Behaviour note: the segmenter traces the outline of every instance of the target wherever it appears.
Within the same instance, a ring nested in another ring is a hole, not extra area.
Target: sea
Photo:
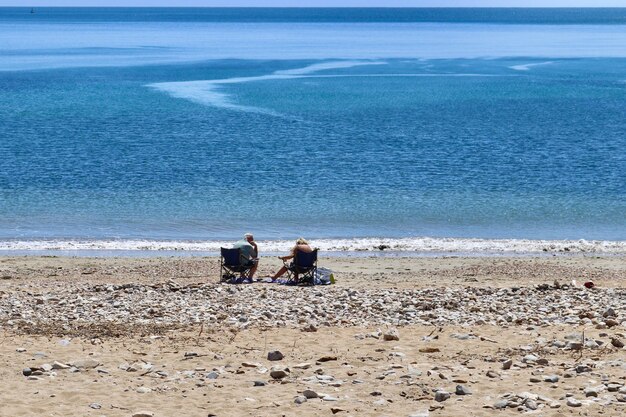
[[[379,254],[548,254],[563,253],[626,254],[626,9],[400,8],[0,8],[0,252],[6,254],[211,254],[250,231],[268,252],[285,250],[301,235],[328,253]]]

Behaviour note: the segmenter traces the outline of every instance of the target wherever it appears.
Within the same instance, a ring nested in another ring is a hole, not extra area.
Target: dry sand
[[[339,282],[332,287],[296,288],[265,284],[235,286],[217,283],[219,261],[214,258],[165,258],[143,259],[115,258],[0,257],[0,416],[132,416],[144,410],[157,416],[452,416],[529,415],[554,416],[626,416],[626,350],[618,344],[626,341],[626,258],[618,257],[559,256],[518,258],[326,258],[320,264],[335,271]],[[260,277],[278,269],[278,259],[262,259]],[[592,291],[566,284],[591,280],[598,286]],[[307,389],[320,396],[296,403]],[[268,352],[281,351],[283,360],[268,361]],[[472,392],[468,395],[454,394],[459,385]],[[300,318],[294,311],[309,308]],[[23,376],[24,368],[30,368],[31,376]],[[320,309],[326,315],[316,320]]]

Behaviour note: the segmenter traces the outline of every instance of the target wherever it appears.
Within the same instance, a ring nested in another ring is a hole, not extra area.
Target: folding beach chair
[[[292,262],[288,264],[285,261],[285,266],[287,269],[289,283],[297,284],[314,285],[314,279],[317,269],[317,258],[318,250],[316,249],[309,253],[301,251],[296,251]]]
[[[220,269],[220,282],[235,282],[241,277],[250,279],[250,273],[255,263],[253,263],[242,260],[240,248],[229,249],[227,248],[221,248]]]

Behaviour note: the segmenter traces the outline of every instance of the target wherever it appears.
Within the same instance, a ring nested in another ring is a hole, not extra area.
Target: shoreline
[[[597,240],[575,239],[546,240],[542,239],[500,239],[433,237],[414,237],[391,238],[377,237],[333,238],[308,239],[312,245],[330,256],[369,256],[373,254],[388,256],[462,256],[466,257],[479,256],[526,256],[564,254],[626,255],[626,240]],[[217,256],[221,247],[230,247],[235,240],[124,239],[0,239],[0,256],[22,255],[81,256],[122,256],[143,257],[180,255],[185,256]],[[273,255],[289,251],[293,244],[293,239],[282,240],[257,240],[262,252]]]

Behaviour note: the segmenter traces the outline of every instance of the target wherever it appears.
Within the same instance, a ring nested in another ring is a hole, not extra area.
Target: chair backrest
[[[229,265],[241,265],[240,248],[221,248],[221,256],[224,260],[224,264]]]
[[[317,248],[310,253],[301,251],[296,251],[295,256],[295,264],[300,267],[308,268],[309,267],[313,267],[317,261]]]

